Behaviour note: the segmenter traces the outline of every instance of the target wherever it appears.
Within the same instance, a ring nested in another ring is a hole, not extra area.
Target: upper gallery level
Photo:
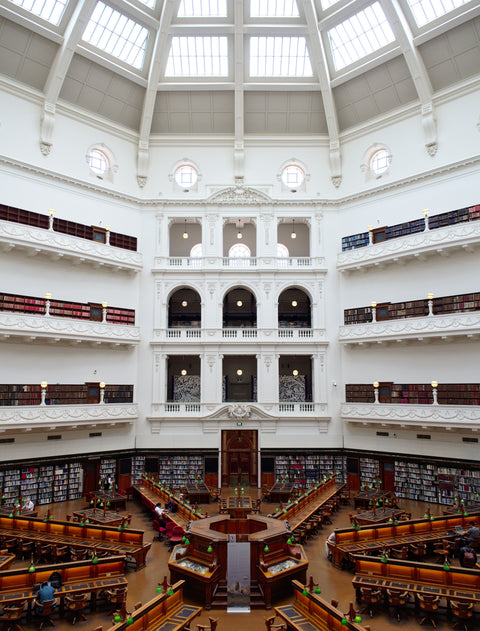
[[[406,301],[395,303],[384,302],[380,303],[372,302],[370,306],[344,309],[344,326],[340,326],[339,337],[340,341],[346,344],[361,345],[372,343],[378,344],[395,341],[407,341],[426,342],[434,339],[448,341],[461,337],[474,340],[480,333],[480,292],[450,296],[436,297],[429,293],[426,299]]]
[[[16,248],[26,251],[29,258],[42,254],[54,261],[69,261],[74,265],[89,263],[95,267],[115,271],[139,272],[142,268],[142,255],[137,251],[137,238],[110,231],[110,226],[103,227],[91,226],[57,218],[54,210],[50,209],[48,215],[20,209],[2,204],[0,208],[0,250],[8,252]]]
[[[158,253],[154,259],[153,272],[160,272],[181,270],[196,273],[206,271],[244,273],[249,273],[267,270],[297,273],[304,270],[325,271],[325,261],[321,253],[322,245],[316,227],[320,228],[321,216],[275,216],[271,213],[267,214],[254,212],[251,208],[248,213],[235,217],[212,214],[179,218],[170,218],[166,215],[157,217],[159,238]],[[239,211],[245,213],[246,208]]]
[[[342,242],[342,251],[337,258],[337,269],[341,272],[350,272],[393,263],[404,264],[408,259],[421,260],[437,254],[446,255],[455,248],[470,251],[480,243],[480,206],[476,205],[430,216],[427,208],[423,212],[423,217],[392,226],[374,227],[370,225],[364,233],[343,237]]]

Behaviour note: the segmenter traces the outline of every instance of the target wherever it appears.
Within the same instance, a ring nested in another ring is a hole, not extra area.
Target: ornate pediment
[[[256,189],[242,185],[237,185],[220,190],[208,198],[208,203],[223,204],[236,204],[247,205],[272,203],[272,199],[264,193]]]
[[[272,420],[277,418],[266,413],[257,407],[250,404],[238,403],[233,403],[225,406],[213,413],[213,414],[203,418],[202,420],[227,420],[231,419],[238,420]]]

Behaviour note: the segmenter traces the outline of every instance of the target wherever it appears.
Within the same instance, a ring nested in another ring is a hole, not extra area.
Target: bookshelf
[[[74,463],[70,463],[69,468],[69,482],[68,497],[70,500],[77,499],[81,498],[83,494],[83,465],[79,462]]]
[[[36,227],[49,230],[49,216],[0,204],[0,220],[8,221]]]
[[[106,384],[104,394],[104,399],[105,403],[129,403],[133,402],[133,385],[116,385]]]
[[[21,468],[20,473],[21,480],[20,481],[20,494],[24,500],[28,497],[36,504],[38,503],[38,496],[37,498],[38,486],[37,482],[38,480],[38,468],[29,466]]]
[[[117,463],[116,459],[112,458],[102,458],[100,462],[99,473],[100,481],[108,478],[109,476],[113,481],[115,485],[116,477]]]
[[[392,384],[391,389],[391,403],[410,404],[433,404],[433,399],[432,388],[430,384]]]
[[[131,468],[132,484],[137,483],[142,480],[142,477],[145,470],[145,456],[142,455],[138,456],[133,456],[132,459],[132,470]]]
[[[372,384],[345,384],[346,402],[374,403],[374,389]]]
[[[9,469],[4,472],[4,480],[3,493],[2,495],[4,504],[8,505],[12,505],[19,498],[20,494],[20,469]]]
[[[53,502],[65,501],[68,497],[68,492],[69,470],[68,464],[59,464],[55,466],[54,472],[53,489]]]
[[[45,465],[38,468],[38,489],[37,502],[39,505],[53,502],[53,491],[54,469],[53,465]]]
[[[463,208],[435,215],[429,216],[429,229],[435,229],[455,224],[469,221],[470,217],[469,208]]]
[[[344,456],[330,454],[314,453],[307,454],[291,455],[282,454],[275,456],[275,479],[281,481],[288,481],[293,482],[295,488],[303,488],[312,486],[327,477],[328,478],[334,473],[338,482],[345,482],[345,460]]]
[[[360,458],[360,483],[368,486],[372,485],[373,488],[380,477],[380,465],[379,460],[370,458]]]
[[[342,251],[346,251],[350,250],[355,249],[369,245],[369,232],[363,232],[365,233],[354,234],[356,235],[347,236],[342,238]]]
[[[48,405],[83,405],[89,403],[98,403],[98,401],[89,401],[88,390],[88,384],[52,384],[47,386],[45,402]],[[41,388],[40,384],[0,384],[0,406],[40,405],[41,401]],[[133,385],[123,385],[107,384],[105,388],[104,403],[129,403],[133,402]]]
[[[41,388],[40,384],[21,385],[19,384],[0,384],[0,406],[40,405],[41,399]]]
[[[205,475],[204,466],[204,457],[200,455],[189,455],[189,481],[194,482],[197,480],[203,480]]]
[[[456,295],[454,296],[441,297],[433,299],[433,313],[436,314],[452,313],[459,312],[480,310],[480,292],[475,292],[473,293]]]
[[[392,239],[411,234],[424,231],[425,229],[425,219],[420,219],[409,221],[399,224],[392,226],[387,226],[385,229],[385,240]]]
[[[344,325],[353,324],[358,324],[371,322],[373,321],[372,308],[370,307],[358,307],[360,308],[344,309]]]
[[[438,385],[437,391],[438,393],[438,404],[455,405],[480,405],[480,384],[442,384],[444,383]]]

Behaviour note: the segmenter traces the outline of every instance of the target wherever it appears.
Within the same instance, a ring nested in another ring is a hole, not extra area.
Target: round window
[[[88,159],[88,163],[91,169],[95,174],[99,175],[103,175],[108,171],[109,167],[109,162],[107,156],[103,152],[98,149],[93,149],[89,151]]]
[[[281,177],[283,184],[288,187],[293,189],[299,187],[303,182],[305,178],[305,174],[302,168],[296,165],[292,164],[287,166],[282,170]]]
[[[179,167],[175,170],[174,177],[177,184],[182,188],[187,189],[193,187],[197,181],[198,177],[197,169],[190,165],[186,164]]]
[[[387,171],[390,163],[390,155],[386,149],[380,149],[373,154],[370,160],[370,167],[373,172],[378,175],[382,174]]]

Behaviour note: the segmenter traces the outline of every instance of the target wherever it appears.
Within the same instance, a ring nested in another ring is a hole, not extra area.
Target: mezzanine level
[[[325,259],[321,257],[284,257],[264,256],[239,258],[215,256],[193,257],[159,256],[154,259],[153,272],[174,271],[184,269],[192,272],[240,270],[253,272],[267,270],[290,272],[291,271],[305,270],[325,271]]]
[[[310,343],[315,342],[326,343],[325,329],[300,328],[245,328],[237,327],[221,328],[179,327],[177,328],[154,329],[152,345],[169,342],[194,342],[217,343],[222,342],[243,343],[251,341],[266,343],[288,342],[301,343]]]
[[[109,271],[137,273],[142,269],[143,265],[142,255],[138,252],[112,246],[108,243],[103,243],[51,230],[4,220],[0,220],[0,250],[7,253],[13,249],[23,251],[29,259],[39,255],[45,256],[55,262],[60,261],[67,261],[73,265],[90,264],[96,269],[102,268]]]

